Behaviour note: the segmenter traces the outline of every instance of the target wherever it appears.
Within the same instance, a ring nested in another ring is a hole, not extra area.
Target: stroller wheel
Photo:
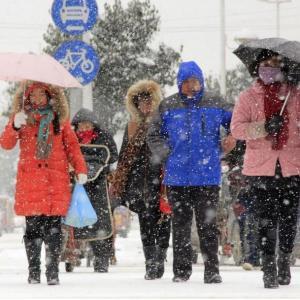
[[[73,272],[74,268],[74,267],[71,263],[67,262],[65,264],[65,268],[66,272]]]

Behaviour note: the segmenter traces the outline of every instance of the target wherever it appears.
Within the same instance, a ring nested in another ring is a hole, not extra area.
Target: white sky
[[[184,60],[195,60],[203,69],[206,74],[210,73],[219,74],[220,68],[220,34],[219,30],[220,0],[150,0],[159,10],[161,18],[161,30],[155,39],[154,46],[159,42],[163,42],[177,50],[183,45],[183,51],[182,56]],[[43,48],[42,34],[46,31],[47,25],[52,21],[49,13],[53,0],[0,0],[0,52],[6,51],[25,52],[31,51],[38,52]],[[231,52],[237,45],[233,38],[244,30],[260,38],[274,36],[276,32],[276,5],[268,4],[260,0],[226,0],[226,24],[227,46],[226,64],[228,68],[233,68],[238,61]],[[300,0],[293,0],[281,5],[281,37],[293,40],[300,40]],[[97,0],[101,14],[104,2],[113,3],[115,0]],[[126,5],[130,0],[121,0]]]

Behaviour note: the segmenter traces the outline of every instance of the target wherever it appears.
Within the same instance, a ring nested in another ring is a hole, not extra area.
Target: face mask
[[[275,82],[282,82],[284,78],[284,76],[280,68],[276,67],[274,67],[260,66],[258,70],[259,77],[266,85],[271,84]]]
[[[90,143],[93,139],[97,137],[97,135],[93,129],[92,130],[78,131],[77,130],[76,134],[80,143],[85,144]]]

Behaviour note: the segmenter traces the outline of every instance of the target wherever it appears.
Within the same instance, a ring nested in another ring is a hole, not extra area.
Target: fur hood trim
[[[129,88],[126,95],[125,102],[127,110],[130,114],[132,120],[139,122],[143,119],[143,116],[134,103],[133,98],[136,95],[142,92],[148,92],[151,96],[151,98],[153,102],[153,111],[156,110],[160,103],[162,99],[162,95],[160,85],[154,81],[150,80],[141,80],[136,83]]]
[[[67,99],[62,88],[57,86],[52,85],[42,83],[47,86],[51,95],[51,104],[53,108],[53,110],[59,117],[60,123],[64,122],[65,121],[69,118],[69,108],[68,104]],[[14,114],[22,110],[23,104],[23,95],[27,88],[34,83],[36,82],[32,81],[23,81],[18,88],[13,101],[12,108],[12,114]]]

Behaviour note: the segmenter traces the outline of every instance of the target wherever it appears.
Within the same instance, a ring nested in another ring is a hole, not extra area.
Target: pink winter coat
[[[243,174],[250,176],[275,176],[275,171],[276,161],[279,160],[281,167],[283,176],[286,177],[300,174],[300,90],[293,86],[292,88],[286,109],[288,112],[289,122],[288,126],[289,130],[289,137],[287,143],[282,150],[272,150],[271,141],[266,139],[267,134],[264,128],[265,119],[264,106],[264,93],[263,89],[259,83],[255,82],[252,86],[240,94],[239,100],[236,104],[233,112],[233,116],[231,122],[231,131],[233,136],[237,139],[242,140],[246,140],[246,151],[244,159]]]

